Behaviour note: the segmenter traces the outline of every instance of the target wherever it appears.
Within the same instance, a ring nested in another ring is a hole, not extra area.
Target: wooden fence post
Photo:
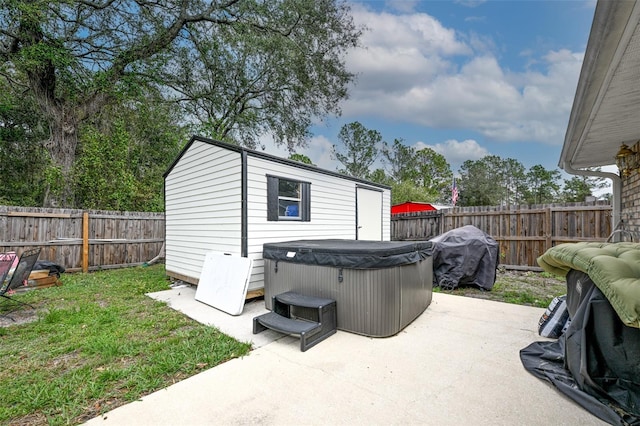
[[[83,211],[82,234],[82,272],[87,274],[88,270],[89,243],[89,214],[86,210],[84,213]]]
[[[551,207],[546,207],[545,210],[545,249],[544,247],[545,252],[553,246],[553,217]],[[596,235],[597,238],[600,235]]]

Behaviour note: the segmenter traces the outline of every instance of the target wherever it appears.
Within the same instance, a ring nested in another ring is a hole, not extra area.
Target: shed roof
[[[392,187],[382,184],[373,182],[328,170],[315,166],[265,153],[260,151],[254,150],[231,144],[222,142],[196,135],[194,135],[178,155],[168,168],[163,175],[164,179],[170,174],[172,170],[192,144],[197,141],[256,157],[261,158],[295,167],[312,171],[318,173],[334,176],[353,181],[369,186],[390,190]]]

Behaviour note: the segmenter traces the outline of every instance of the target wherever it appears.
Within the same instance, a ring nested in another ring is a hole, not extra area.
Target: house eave
[[[625,2],[599,1],[596,7],[594,18],[571,112],[558,166],[566,170],[602,166],[613,164],[615,155],[621,143],[634,143],[640,136],[640,120],[633,118],[633,109],[640,105],[640,90],[623,90],[629,81],[635,81],[637,87],[638,78],[631,71],[636,69],[635,62],[640,63],[640,54],[636,54],[635,46],[639,46],[638,24],[640,20],[640,6],[635,2]]]

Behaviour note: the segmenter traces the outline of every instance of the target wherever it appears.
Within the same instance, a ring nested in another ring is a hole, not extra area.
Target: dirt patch
[[[0,327],[8,327],[22,324],[37,321],[39,317],[40,310],[27,307],[16,311],[6,314],[0,311]]]
[[[31,414],[16,419],[12,419],[10,424],[14,426],[36,426],[47,425],[48,423],[47,419],[45,415],[39,412]]]
[[[507,270],[500,269],[496,276],[496,280],[493,287],[490,291],[480,289],[474,286],[465,286],[459,287],[453,290],[442,290],[435,288],[434,291],[463,296],[486,299],[529,306],[542,307],[546,308],[554,297],[559,295],[566,294],[566,282],[564,277],[557,276],[543,272],[538,272]]]

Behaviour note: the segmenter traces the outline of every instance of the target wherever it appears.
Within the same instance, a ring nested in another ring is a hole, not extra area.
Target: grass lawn
[[[3,364],[0,373],[0,424],[22,425],[53,424],[77,424],[211,367],[248,353],[250,345],[236,341],[213,328],[199,323],[149,297],[145,293],[166,290],[169,283],[165,276],[164,265],[149,266],[82,274],[62,274],[63,286],[30,291],[15,297],[37,306],[38,320],[0,328],[0,358]]]
[[[169,289],[163,265],[82,274],[62,274],[63,286],[30,291],[16,296],[21,300],[36,305],[36,311],[29,309],[16,313],[16,322],[7,327],[0,327],[0,358],[4,362],[0,374],[0,425],[77,424],[233,358],[247,354],[251,347],[220,333],[214,327],[202,325],[144,294]],[[484,291],[471,287],[460,287],[452,291],[433,289],[447,293],[540,307],[547,307],[552,298],[566,292],[565,280],[547,273],[513,272],[499,272],[492,291]],[[26,323],[29,314],[35,321]]]

